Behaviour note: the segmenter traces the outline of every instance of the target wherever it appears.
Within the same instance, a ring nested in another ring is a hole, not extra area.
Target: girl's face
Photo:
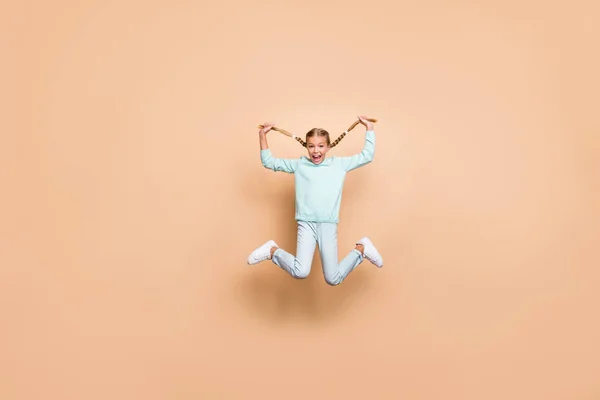
[[[306,147],[308,151],[309,157],[314,164],[320,164],[324,159],[326,154],[330,148],[327,144],[326,137],[322,136],[313,136],[306,139]]]

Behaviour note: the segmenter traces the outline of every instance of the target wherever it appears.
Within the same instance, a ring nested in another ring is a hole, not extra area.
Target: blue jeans
[[[295,256],[279,248],[273,254],[272,261],[295,278],[302,279],[307,277],[310,273],[316,245],[318,244],[325,281],[330,285],[337,285],[341,283],[351,271],[355,269],[363,260],[364,257],[360,251],[354,249],[344,258],[339,263],[338,260],[337,223],[317,223],[313,222],[297,221],[298,225],[297,242],[297,248]]]

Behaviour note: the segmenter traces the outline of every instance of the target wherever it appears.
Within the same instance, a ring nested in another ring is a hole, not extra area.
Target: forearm
[[[374,130],[367,130],[363,147],[360,153],[353,156],[347,157],[343,157],[344,165],[347,171],[351,171],[352,170],[363,166],[373,161],[374,157],[375,147],[375,134]]]
[[[370,162],[374,159],[375,143],[375,133],[373,129],[366,130],[366,132],[364,144],[360,154],[364,159],[364,161]]]
[[[262,150],[269,149],[267,140],[266,135],[265,133],[259,133],[259,137],[260,149]]]

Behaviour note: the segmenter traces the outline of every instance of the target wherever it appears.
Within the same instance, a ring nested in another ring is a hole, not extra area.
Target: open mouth
[[[312,155],[312,158],[313,162],[319,162],[321,160],[322,156],[320,155]]]

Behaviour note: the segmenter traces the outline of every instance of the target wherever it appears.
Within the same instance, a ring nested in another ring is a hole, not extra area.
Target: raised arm
[[[375,135],[373,123],[365,119],[367,117],[359,117],[360,122],[366,127],[365,141],[361,152],[355,155],[348,157],[342,157],[343,164],[346,171],[350,171],[363,166],[373,161],[375,149]]]
[[[263,128],[259,132],[260,153],[262,165],[266,168],[275,171],[275,172],[280,171],[293,174],[297,166],[298,160],[294,159],[286,159],[273,157],[270,149],[269,148],[266,135],[269,130],[274,126],[268,123],[263,125]]]

